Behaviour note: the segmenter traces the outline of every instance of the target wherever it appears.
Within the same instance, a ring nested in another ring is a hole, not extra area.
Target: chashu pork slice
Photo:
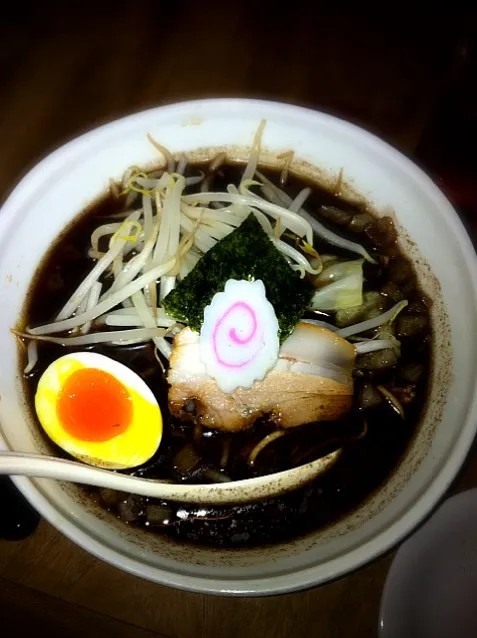
[[[355,347],[329,330],[301,321],[290,336],[281,346],[277,363],[262,381],[255,382],[251,388],[238,388],[230,394],[219,390],[214,379],[209,376],[200,358],[199,334],[187,327],[175,336],[168,375],[169,388],[169,405],[172,415],[197,421],[210,428],[233,432],[249,428],[259,417],[268,416],[281,427],[286,428],[316,421],[336,420],[344,416],[351,407],[353,391],[353,380],[352,375],[355,359]]]

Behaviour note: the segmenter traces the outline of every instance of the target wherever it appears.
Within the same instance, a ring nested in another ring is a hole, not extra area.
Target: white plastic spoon
[[[0,474],[21,475],[42,478],[49,478],[116,490],[155,498],[186,503],[223,505],[228,504],[241,504],[274,497],[294,490],[308,483],[327,470],[335,463],[341,453],[341,448],[314,461],[292,469],[256,478],[212,484],[177,484],[135,477],[89,466],[76,462],[43,455],[14,452],[0,452]]]

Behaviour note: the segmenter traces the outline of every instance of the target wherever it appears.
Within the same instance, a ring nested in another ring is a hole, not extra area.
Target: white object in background
[[[379,625],[381,638],[448,638],[452,636],[459,638],[476,638],[477,631],[477,488],[454,496],[446,501],[412,537],[404,543],[397,553],[386,580],[381,603]]]

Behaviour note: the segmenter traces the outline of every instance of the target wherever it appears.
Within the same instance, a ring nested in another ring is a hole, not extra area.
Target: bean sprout
[[[242,182],[253,178],[258,164],[260,154],[262,137],[266,122],[265,120],[262,120],[255,134],[251,152],[250,151],[249,159],[243,174],[242,178]]]
[[[107,343],[123,345],[129,344],[133,340],[137,342],[147,341],[156,337],[164,336],[165,330],[161,328],[157,328],[147,329],[141,328],[136,330],[126,330],[118,331],[98,332],[86,335],[71,337],[53,337],[46,335],[26,333],[12,330],[13,334],[24,339],[53,343],[64,346],[83,346],[101,343]]]
[[[38,361],[38,349],[37,342],[33,340],[29,342],[27,349],[27,364],[23,371],[25,375],[29,374],[35,367]]]
[[[376,317],[338,330],[337,334],[343,338],[347,338],[353,335],[373,329],[389,322],[392,322],[401,311],[407,306],[408,302],[405,300],[400,302],[399,302],[386,312]]]
[[[389,402],[393,408],[399,415],[404,421],[405,418],[405,414],[403,406],[395,396],[395,395],[382,385],[378,385],[377,388],[381,393]]]

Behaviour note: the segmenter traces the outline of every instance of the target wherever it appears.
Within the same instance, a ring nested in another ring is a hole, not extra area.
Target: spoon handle
[[[72,461],[44,455],[16,452],[0,452],[0,474],[20,475],[38,478],[47,478],[100,487],[127,491],[145,496],[156,496],[150,492],[158,492],[160,498],[162,493],[161,487],[165,484],[155,480],[154,481],[116,473],[109,470],[97,468]],[[158,485],[158,490],[154,490],[154,485]]]
[[[285,471],[249,479],[211,484],[177,484],[141,478],[93,467],[76,462],[43,455],[14,452],[0,452],[0,474],[21,475],[39,478],[49,478],[116,490],[144,496],[179,502],[199,504],[218,504],[216,505],[247,503],[272,497],[294,490],[308,483],[331,467],[341,454],[341,448],[326,456],[304,465]]]

